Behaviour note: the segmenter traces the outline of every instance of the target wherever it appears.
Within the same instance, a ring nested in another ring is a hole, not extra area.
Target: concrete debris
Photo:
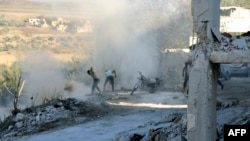
[[[172,122],[175,123],[179,122],[181,120],[182,114],[180,113],[174,113],[167,116],[168,117],[163,117],[160,121],[155,124],[156,125],[164,123]]]
[[[220,43],[215,44],[213,49],[216,51],[222,51],[229,52],[233,50],[249,50],[250,48],[250,39],[249,32],[248,32],[244,34],[243,34],[240,36],[231,36],[231,35],[227,33],[223,33],[221,38]]]
[[[4,140],[9,139],[14,140],[14,138],[19,137],[26,135],[31,135],[40,132],[65,127],[70,125],[81,124],[97,119],[106,115],[111,111],[116,110],[111,106],[107,106],[107,103],[101,102],[97,105],[92,103],[87,102],[79,101],[75,99],[64,99],[66,100],[55,99],[45,104],[38,106],[29,108],[22,110],[14,116],[10,116],[5,119],[0,125],[0,140]],[[163,115],[159,121],[149,121],[133,129],[127,131],[123,131],[116,134],[115,141],[183,141],[187,141],[187,116],[185,111],[175,111],[163,117]],[[222,140],[224,138],[223,133],[223,126],[226,124],[246,124],[250,125],[250,107],[241,106],[250,102],[236,99],[230,99],[227,101],[223,100],[217,102],[217,135],[218,140]],[[120,107],[118,110],[121,111]]]
[[[217,100],[217,104],[216,107],[217,105],[217,110],[220,110],[218,109],[222,110],[222,109],[230,107],[235,106],[239,104],[239,100],[237,99],[229,99],[231,100],[226,100],[222,102],[223,101]]]
[[[131,137],[130,141],[140,141],[144,136],[145,135],[135,134]]]
[[[153,124],[156,128],[150,128],[150,129],[140,133],[128,133],[130,134],[124,133],[118,135],[115,140],[118,141],[167,141],[165,140],[172,141],[186,141],[187,135],[186,136],[187,130],[187,118],[185,113],[173,113],[158,122]]]
[[[125,133],[121,134],[118,138],[123,139],[122,141],[187,141],[187,118],[185,113],[181,114],[182,113],[172,113],[167,117],[157,123],[153,124],[158,128],[152,128],[148,130],[143,133],[142,132],[138,133]],[[224,132],[223,128],[225,124],[231,124],[246,125],[244,124],[250,125],[250,112],[245,112],[250,110],[249,106],[248,108],[240,106],[238,101],[236,100],[232,100],[231,102],[227,103],[216,104],[218,108],[217,113],[218,111],[217,117],[218,115],[217,124],[217,140],[223,140],[224,138],[223,132]],[[166,124],[167,122],[171,124]],[[121,141],[120,140],[117,139],[117,141]]]
[[[14,116],[10,116],[5,119],[4,122],[0,123],[0,139],[11,137],[15,137],[19,136],[28,135],[43,131],[48,130],[59,127],[70,125],[83,123],[89,120],[92,120],[101,117],[103,115],[108,113],[108,109],[106,106],[105,109],[101,106],[95,105],[92,103],[82,102],[75,99],[64,99],[66,100],[55,99],[43,105],[38,106],[25,109],[20,112]]]
[[[239,101],[239,104],[242,106],[249,107],[250,105],[250,100],[248,99],[243,100]]]

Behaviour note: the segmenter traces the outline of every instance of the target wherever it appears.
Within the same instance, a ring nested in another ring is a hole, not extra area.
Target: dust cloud
[[[159,1],[151,0],[147,1],[135,0],[111,0],[107,1],[101,0],[84,1],[77,0],[73,1],[70,1],[70,4],[77,3],[78,7],[76,8],[68,7],[69,13],[75,10],[78,15],[81,15],[86,20],[90,19],[95,25],[94,36],[96,38],[95,43],[92,47],[92,53],[93,55],[91,59],[88,63],[90,69],[91,65],[101,79],[101,86],[105,78],[104,73],[106,69],[115,69],[118,75],[116,82],[116,90],[121,87],[130,88],[137,82],[138,71],[141,71],[146,77],[162,77],[162,67],[164,63],[162,59],[162,51],[166,48],[175,48],[175,46],[170,43],[178,40],[170,40],[175,37],[168,38],[167,36],[173,36],[174,28],[183,28],[181,27],[174,27],[174,25],[170,25],[171,21],[180,17],[185,17],[186,11],[190,12],[190,0],[185,1],[181,0],[157,0]],[[59,9],[64,9],[65,4],[61,4],[58,2],[68,2],[65,0],[51,0],[49,5],[54,12]],[[161,33],[163,28],[165,33]],[[42,1],[38,0],[32,0],[35,1]],[[192,13],[188,13],[189,16]]]
[[[24,61],[21,62],[21,69],[23,72],[22,76],[26,83],[23,92],[23,98],[21,99],[26,99],[26,100],[22,102],[26,105],[24,106],[29,106],[38,105],[51,99],[59,97],[63,98],[70,97],[76,97],[81,99],[85,97],[83,93],[87,91],[87,87],[83,84],[79,85],[77,82],[71,81],[73,82],[68,82],[68,81],[65,76],[65,72],[63,72],[64,68],[63,69],[64,65],[56,60],[51,54],[50,52],[42,51],[28,51],[30,52],[26,52]],[[64,90],[65,86],[69,83],[71,84],[73,90],[69,92]],[[77,94],[80,93],[81,95]]]
[[[171,16],[178,16],[178,11],[181,15],[181,10],[187,2],[175,1],[176,0],[160,1],[141,1],[137,0],[133,1],[129,0],[112,0],[108,1],[96,1],[96,8],[92,10],[95,14],[95,27],[96,43],[93,47],[94,50],[93,63],[94,68],[100,73],[101,77],[104,77],[104,71],[107,69],[115,69],[118,73],[117,83],[122,87],[131,88],[136,82],[139,70],[147,77],[157,77],[160,75],[162,62],[161,57],[162,53],[161,52],[165,47],[172,46],[159,42],[162,42],[157,36],[159,29],[168,24]]]
[[[161,37],[173,34],[165,30],[166,34],[159,34],[161,28],[166,27],[171,31],[172,27],[168,27],[168,25],[173,18],[171,17],[176,17],[183,16],[185,9],[190,9],[189,5],[190,1],[174,0],[161,0],[157,1],[153,0],[146,1],[136,0],[111,0],[107,1],[99,0],[91,1],[91,8],[86,8],[86,4],[78,14],[85,16],[86,15],[91,15],[91,20],[95,25],[94,33],[92,33],[96,40],[91,49],[92,58],[85,64],[89,64],[86,69],[92,66],[97,73],[101,80],[100,86],[102,87],[105,77],[104,72],[108,69],[115,69],[118,75],[116,82],[116,89],[123,87],[130,88],[137,82],[138,71],[141,71],[146,77],[157,77],[162,75],[162,64],[167,63],[162,61],[162,50],[173,46],[166,41],[160,40],[168,37]],[[32,103],[40,104],[47,98],[55,97],[61,95],[67,97],[75,96],[84,100],[84,95],[90,92],[90,86],[86,83],[72,81],[74,91],[68,92],[64,90],[65,84],[69,82],[65,78],[65,76],[61,64],[52,57],[48,52],[38,51],[26,52],[26,59],[20,64],[24,73],[23,78],[26,82],[23,92],[26,99],[30,99],[30,102],[24,102],[32,106]],[[51,1],[51,8],[55,9],[62,9],[55,3],[60,1]],[[78,1],[80,6],[85,4],[83,3],[87,1]],[[82,81],[91,81],[90,77]],[[87,70],[82,70],[84,74]],[[166,60],[170,62],[175,60]]]
[[[32,96],[35,101],[35,103],[37,103],[41,104],[41,102],[47,98],[49,98],[49,95],[55,94],[61,90],[64,82],[62,72],[61,74],[60,69],[57,62],[51,57],[50,57],[49,53],[44,52],[40,51],[33,51],[29,52],[26,52],[25,59],[21,64],[21,68],[23,71],[23,79],[26,81],[24,91],[24,96],[25,94],[26,90],[28,94],[27,96],[31,98]]]

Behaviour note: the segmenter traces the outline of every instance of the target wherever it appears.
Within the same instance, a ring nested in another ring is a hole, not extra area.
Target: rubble
[[[119,134],[116,138],[116,141],[170,141],[187,141],[187,118],[185,113],[174,113],[172,114],[171,114],[167,117],[156,123],[154,123],[155,128],[152,128],[143,132],[129,133],[123,133]],[[225,124],[231,124],[246,125],[244,124],[250,125],[250,112],[245,111],[249,111],[250,107],[244,107],[240,106],[237,102],[233,101],[231,104],[225,103],[224,102],[219,105],[217,104],[218,109],[217,112],[217,140],[222,140],[224,139],[223,128]]]
[[[56,128],[70,125],[83,123],[90,120],[94,120],[103,116],[108,113],[108,107],[103,108],[103,106],[99,106],[95,104],[88,102],[79,101],[71,98],[63,100],[57,99],[50,101],[47,103],[39,106],[33,107],[28,108],[21,111],[14,116],[10,116],[5,119],[4,122],[0,123],[0,139],[20,136],[29,135],[43,131],[50,130]]]
[[[104,94],[106,95],[98,95],[89,97],[91,102],[81,101],[72,98],[66,99],[55,99],[39,106],[32,107],[22,110],[14,116],[10,116],[5,119],[4,122],[0,123],[0,139],[5,141],[10,140],[14,140],[18,138],[39,133],[45,131],[51,131],[78,124],[86,124],[89,122],[95,122],[101,118],[107,117],[108,119],[113,116],[123,116],[137,113],[139,116],[147,111],[153,114],[156,114],[155,110],[161,111],[161,109],[146,109],[142,108],[138,109],[130,107],[132,111],[128,112],[128,108],[109,105],[107,101],[111,100],[114,102],[118,102],[122,100],[131,101],[137,97],[136,99],[146,98],[152,95],[136,95],[133,97],[126,95]],[[166,140],[171,141],[187,141],[187,119],[186,110],[164,109],[165,113],[155,120],[149,119],[145,122],[140,123],[135,128],[125,129],[115,133],[113,139],[116,141],[162,141]],[[217,119],[218,139],[223,140],[223,126],[226,124],[250,124],[250,107],[246,107],[247,99],[240,100],[236,98],[231,98],[227,100],[224,98],[217,102]],[[111,121],[105,121],[105,126],[115,123],[108,123]],[[98,133],[94,133],[90,136],[94,136]],[[107,130],[102,129],[104,134]],[[97,128],[101,128],[99,124],[98,124]],[[174,98],[172,95],[168,98]],[[166,95],[161,95],[166,97]]]
[[[249,31],[245,33],[244,33],[241,35],[237,36],[233,36],[228,33],[222,33],[222,37],[220,41],[220,43],[216,44],[215,44],[213,49],[216,51],[222,51],[229,52],[233,50],[249,50],[250,48],[250,40]]]

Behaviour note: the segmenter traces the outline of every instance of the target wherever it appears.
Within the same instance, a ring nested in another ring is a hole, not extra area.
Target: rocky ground
[[[34,136],[46,132],[59,130],[77,125],[83,125],[89,123],[93,123],[110,119],[116,116],[120,118],[134,118],[144,116],[139,124],[131,129],[122,127],[122,131],[117,132],[112,138],[116,141],[161,141],[165,140],[178,141],[186,140],[186,130],[187,126],[186,109],[185,105],[187,98],[181,92],[158,92],[154,94],[149,94],[146,92],[138,92],[132,96],[127,93],[129,92],[120,91],[116,94],[107,93],[100,95],[89,95],[85,101],[72,98],[64,99],[55,99],[43,105],[38,106],[25,109],[16,115],[7,117],[0,125],[0,139],[5,140],[27,140],[29,139],[24,137]],[[232,78],[231,80],[223,82],[225,86],[223,90],[218,89],[217,116],[218,139],[223,140],[223,124],[250,124],[249,90],[248,86],[250,82],[250,78]],[[95,128],[107,128],[108,121],[104,124],[99,125]],[[126,124],[133,126],[128,120]],[[116,126],[111,124],[110,128]],[[178,107],[173,107],[177,105]],[[115,121],[110,121],[111,123]]]

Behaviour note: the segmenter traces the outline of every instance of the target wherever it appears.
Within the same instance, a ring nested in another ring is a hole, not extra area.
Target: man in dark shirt
[[[182,76],[184,77],[183,89],[185,90],[186,89],[189,78],[190,68],[190,64],[187,62],[185,62],[185,65],[182,72]]]

